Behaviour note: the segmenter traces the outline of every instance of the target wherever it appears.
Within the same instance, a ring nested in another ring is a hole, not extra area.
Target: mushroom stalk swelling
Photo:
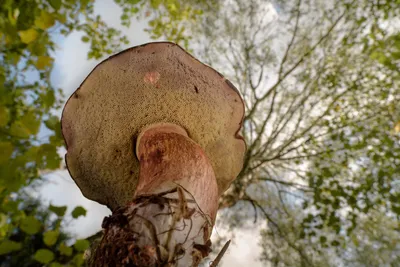
[[[134,199],[125,207],[117,209],[110,217],[105,218],[103,223],[104,235],[95,253],[92,266],[197,266],[204,257],[209,254],[211,243],[209,239],[215,219],[218,205],[218,189],[216,179],[211,165],[201,147],[188,137],[184,129],[175,125],[166,123],[153,125],[143,130],[137,139],[136,149],[140,164],[140,172],[138,184]]]

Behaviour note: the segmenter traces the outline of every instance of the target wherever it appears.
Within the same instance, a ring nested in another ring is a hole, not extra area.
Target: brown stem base
[[[104,234],[103,238],[96,250],[92,262],[91,266],[198,266],[201,260],[208,255],[211,250],[211,242],[209,238],[212,225],[209,217],[203,213],[191,195],[183,190],[180,186],[167,192],[151,195],[138,197],[126,207],[118,210],[110,216],[105,218],[103,222]]]

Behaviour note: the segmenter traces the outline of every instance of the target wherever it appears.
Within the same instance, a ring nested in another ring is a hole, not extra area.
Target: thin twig
[[[210,267],[217,267],[223,256],[227,250],[230,244],[231,240],[228,240],[223,247],[217,256],[214,261],[211,262]]]

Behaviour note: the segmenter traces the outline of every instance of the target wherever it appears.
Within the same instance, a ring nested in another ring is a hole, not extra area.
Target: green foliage
[[[45,264],[50,263],[54,258],[54,253],[51,251],[47,249],[40,249],[36,251],[34,255],[34,259],[39,262]]]
[[[190,34],[187,30],[187,24],[194,24],[200,19],[205,10],[218,9],[218,1],[202,1],[165,0],[153,0],[149,1],[137,0],[133,1],[129,0],[116,0],[115,2],[122,7],[123,13],[121,16],[122,25],[129,26],[131,17],[136,16],[139,18],[144,18],[149,19],[149,28],[146,30],[150,35],[152,39],[158,39],[163,38],[177,43],[188,49],[189,48]]]
[[[31,235],[35,234],[39,232],[41,227],[41,223],[34,217],[32,216],[28,216],[24,218],[23,218],[20,223],[20,229],[26,233]]]
[[[74,245],[74,247],[77,251],[81,251],[82,252],[89,248],[90,244],[89,241],[88,241],[84,239],[79,239],[78,241],[77,239]]]
[[[71,214],[74,219],[75,217],[75,219],[81,216],[86,216],[86,209],[82,208],[84,207],[78,206],[76,207],[75,207]]]
[[[49,206],[46,213],[32,206],[22,193],[25,188],[42,179],[41,173],[60,169],[61,158],[57,151],[63,144],[59,118],[53,114],[60,108],[64,100],[61,88],[57,88],[52,84],[51,75],[54,65],[54,53],[57,48],[55,40],[75,32],[83,33],[82,41],[90,46],[88,59],[99,59],[105,55],[117,52],[124,45],[128,44],[127,38],[118,30],[107,25],[102,18],[94,13],[94,0],[63,1],[59,0],[36,0],[18,1],[6,0],[0,2],[0,178],[0,265],[13,266],[40,266],[45,263],[51,266],[60,266],[68,263],[72,266],[81,266],[84,262],[82,252],[89,246],[86,240],[78,240],[75,245],[67,246],[65,242],[70,239],[61,231],[67,207]],[[154,16],[154,20],[167,20],[173,23],[186,17],[171,12],[174,5],[180,6],[178,11],[192,13],[191,7],[183,1],[124,1],[115,0],[123,9],[122,24],[129,27],[131,15]],[[71,214],[73,219],[86,215],[86,210],[82,207],[76,207]],[[151,26],[151,31],[159,32],[163,26],[159,24]],[[52,215],[57,219],[49,219]]]
[[[82,266],[84,263],[84,255],[83,253],[80,253],[76,254],[71,262],[71,264],[73,264],[75,266]]]
[[[12,148],[12,153],[8,153],[8,160],[1,161],[0,168],[0,174],[2,178],[0,184],[0,200],[10,193],[18,190],[39,177],[39,170],[58,168],[61,159],[56,152],[57,148],[62,144],[60,132],[52,129],[49,142],[44,142],[37,137],[42,121],[50,117],[52,109],[59,107],[61,102],[54,97],[60,93],[50,82],[50,74],[54,60],[50,55],[55,48],[55,43],[51,40],[50,29],[56,27],[67,28],[66,23],[61,22],[62,15],[67,16],[73,12],[74,6],[65,6],[58,15],[51,14],[51,7],[44,2],[26,1],[20,4],[14,1],[3,1],[0,5],[1,18],[0,23],[0,54],[0,76],[3,81],[0,86],[0,109],[1,119],[0,130],[1,134],[0,141],[3,147],[7,147],[7,152]],[[33,77],[38,76],[37,80],[26,76],[27,71]]]
[[[39,200],[35,200],[27,195],[18,199],[9,199],[6,205],[0,208],[0,211],[10,223],[1,225],[0,230],[0,266],[40,266],[51,262],[56,259],[57,262],[64,265],[68,263],[74,266],[81,266],[73,264],[75,256],[81,252],[65,245],[65,243],[73,241],[69,235],[65,233],[63,225],[64,218],[47,207],[41,206]]]
[[[376,6],[370,2],[364,2],[365,6],[377,12],[370,19],[366,13],[357,21],[361,27],[371,29],[369,34],[350,35],[344,39],[340,54],[349,58],[353,55],[352,47],[359,45],[359,40],[362,40],[362,53],[368,56],[358,60],[354,60],[352,68],[357,68],[358,76],[351,85],[355,93],[343,98],[337,109],[330,110],[329,113],[333,119],[326,123],[329,134],[323,142],[318,145],[339,146],[343,149],[333,149],[316,158],[311,161],[311,167],[306,174],[309,180],[309,187],[314,189],[313,201],[304,203],[304,208],[314,204],[319,211],[317,216],[320,221],[316,226],[325,224],[336,229],[337,234],[341,231],[350,234],[357,226],[357,218],[362,214],[368,214],[376,210],[385,210],[388,216],[400,216],[399,201],[400,192],[396,184],[400,171],[398,159],[400,152],[399,134],[397,124],[400,114],[398,102],[400,76],[398,70],[400,62],[398,55],[400,47],[399,28],[390,33],[384,28],[384,24],[392,19],[395,11],[389,8],[391,4]],[[350,222],[347,227],[343,227],[343,216],[337,212],[342,209],[348,209],[346,220]],[[304,221],[304,226],[315,225],[315,216],[312,220]],[[338,84],[342,84],[346,77],[337,75],[336,79]],[[317,143],[313,142],[310,147],[315,150]],[[338,158],[338,152],[344,155]]]
[[[53,246],[57,241],[59,235],[59,231],[57,230],[50,230],[52,231],[45,232],[43,235],[43,239],[44,243],[48,246]]]
[[[5,239],[1,241],[0,246],[0,255],[3,255],[8,254],[12,252],[17,251],[23,248],[21,243],[6,239]]]
[[[70,256],[72,255],[73,251],[74,250],[70,247],[64,244],[61,244],[59,248],[59,250],[61,254],[61,255]]]
[[[56,206],[50,205],[49,208],[50,211],[54,212],[57,216],[62,217],[65,215],[67,208],[66,206]]]

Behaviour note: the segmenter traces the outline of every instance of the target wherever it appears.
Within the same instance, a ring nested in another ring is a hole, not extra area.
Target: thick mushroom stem
[[[102,266],[197,266],[204,257],[208,255],[211,246],[210,237],[218,206],[218,189],[216,179],[210,163],[201,147],[189,138],[185,130],[177,125],[164,123],[150,126],[142,131],[137,140],[136,152],[140,162],[140,172],[138,184],[133,201],[126,206],[117,210],[103,222],[105,234],[95,254],[93,265]]]

